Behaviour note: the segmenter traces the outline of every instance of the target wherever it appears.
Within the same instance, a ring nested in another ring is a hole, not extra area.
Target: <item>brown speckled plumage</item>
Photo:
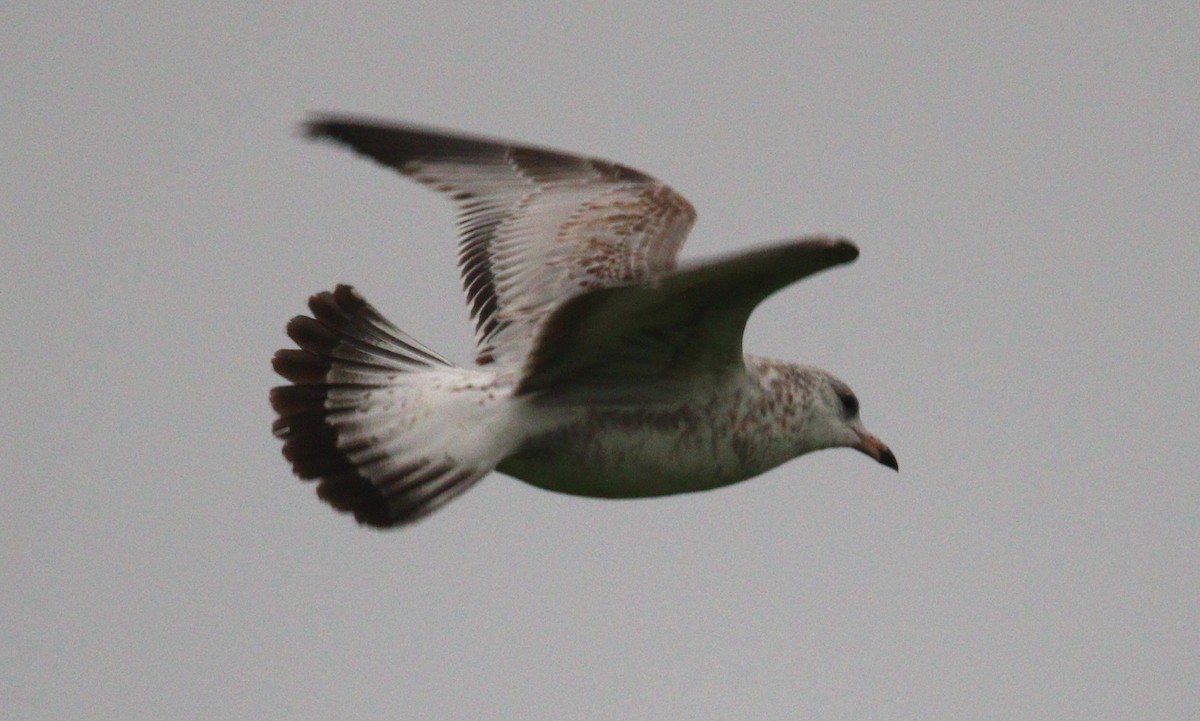
[[[312,317],[298,316],[287,328],[299,348],[279,350],[274,367],[289,383],[270,394],[285,455],[301,478],[317,480],[320,497],[366,524],[384,527],[407,524],[428,514],[495,469],[552,491],[601,497],[637,497],[689,492],[735,483],[814,449],[851,446],[896,469],[895,457],[858,421],[856,400],[845,384],[819,369],[742,354],[742,331],[751,312],[768,295],[797,280],[858,257],[857,247],[843,239],[817,237],[785,242],[716,260],[679,266],[675,258],[696,217],[690,203],[663,183],[624,165],[544,149],[356,118],[321,116],[304,126],[309,137],[334,140],[447,195],[458,205],[459,263],[470,316],[476,324],[476,368],[457,368],[397,329],[347,285],[311,298]]]

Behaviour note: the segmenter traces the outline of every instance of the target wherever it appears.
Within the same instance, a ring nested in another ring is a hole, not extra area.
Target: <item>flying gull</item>
[[[300,478],[316,480],[319,497],[367,526],[396,527],[424,518],[495,469],[543,489],[582,496],[636,498],[701,491],[740,482],[813,450],[848,446],[898,471],[895,455],[862,425],[857,398],[845,383],[817,368],[742,353],[743,329],[752,310],[769,295],[805,277],[856,259],[859,250],[845,238],[808,237],[702,262],[677,264],[676,255],[696,217],[692,204],[660,181],[624,165],[535,147],[360,118],[318,115],[303,127],[310,138],[332,140],[451,197],[458,207],[458,261],[476,340],[475,368],[458,367],[397,328],[347,284],[309,298],[310,315],[293,318],[286,331],[299,348],[278,350],[272,367],[290,383],[270,392],[284,455]]]

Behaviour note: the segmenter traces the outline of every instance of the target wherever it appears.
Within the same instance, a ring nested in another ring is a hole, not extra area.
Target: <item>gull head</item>
[[[811,378],[813,387],[812,404],[805,425],[805,433],[813,444],[813,449],[844,447],[852,448],[868,456],[883,465],[898,471],[898,462],[894,454],[884,443],[865,428],[859,415],[859,405],[857,397],[847,384],[822,370],[810,368],[807,374]]]

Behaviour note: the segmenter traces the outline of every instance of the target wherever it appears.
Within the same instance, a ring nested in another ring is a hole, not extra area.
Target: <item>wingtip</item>
[[[306,139],[315,140],[331,137],[333,128],[337,121],[337,117],[329,113],[319,112],[309,113],[308,118],[299,124],[298,129],[300,135]]]
[[[847,238],[843,237],[837,237],[832,240],[832,247],[838,254],[844,258],[844,262],[849,262],[854,260],[859,256],[860,252],[856,244]]]
[[[839,236],[819,235],[817,236],[807,236],[794,241],[799,245],[806,246],[810,249],[819,251],[834,264],[839,264],[852,262],[858,257],[860,252],[856,244],[847,238]]]
[[[322,111],[309,112],[308,116],[299,126],[299,131],[303,137],[316,140],[324,139],[345,140],[343,134],[351,130],[355,127],[388,127],[392,125],[389,121],[364,115],[359,115]]]

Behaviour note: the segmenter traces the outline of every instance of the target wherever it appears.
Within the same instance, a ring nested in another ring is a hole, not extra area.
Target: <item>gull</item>
[[[692,205],[667,185],[635,169],[617,163],[526,145],[358,117],[318,114],[302,126],[307,137],[339,143],[451,198],[457,206],[458,263],[475,336],[475,367],[459,367],[397,328],[348,284],[309,298],[310,316],[296,316],[286,327],[297,347],[276,352],[272,367],[290,383],[271,390],[274,430],[297,477],[317,481],[318,497],[369,527],[399,527],[426,517],[494,470],[543,489],[586,497],[637,498],[696,492],[739,483],[811,451],[844,446],[898,471],[895,455],[860,420],[858,398],[843,381],[818,368],[743,353],[745,323],[758,303],[793,282],[855,259],[860,251],[847,239],[817,236],[785,241],[716,259],[680,264],[675,259],[697,215]]]

